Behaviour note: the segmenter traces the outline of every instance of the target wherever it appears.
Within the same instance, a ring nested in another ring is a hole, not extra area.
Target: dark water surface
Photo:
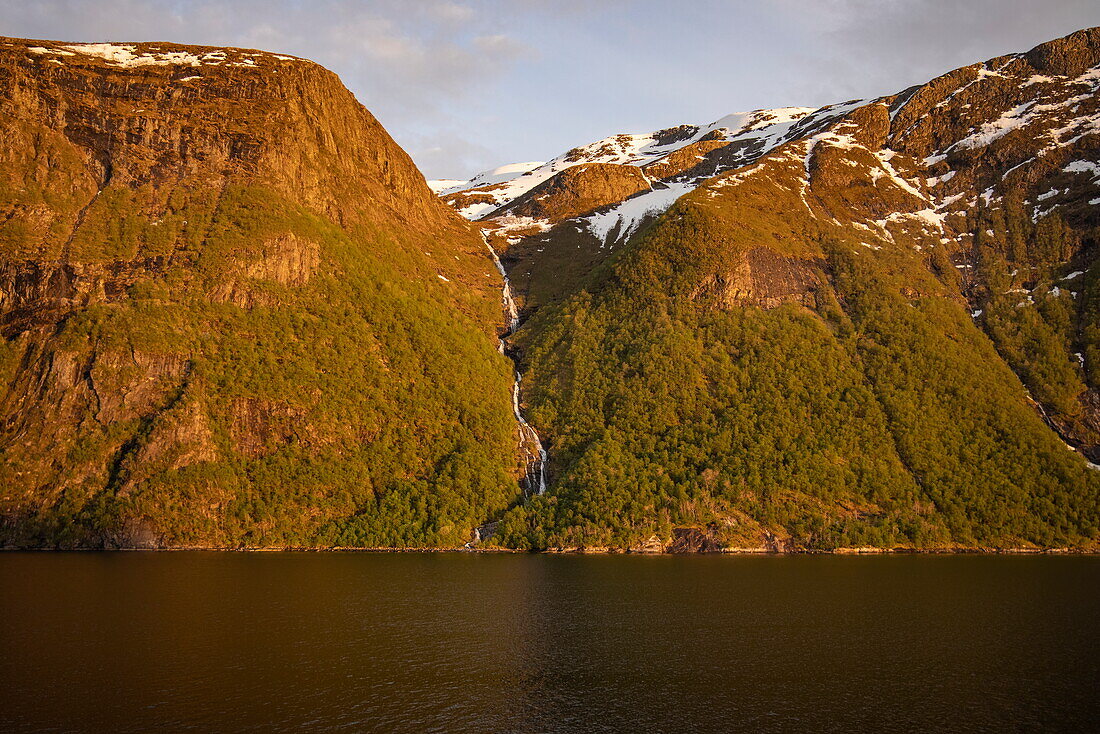
[[[0,561],[0,731],[265,731],[294,729],[402,732],[871,731],[1096,731],[1100,723],[1100,557],[581,557],[445,554],[3,553]]]

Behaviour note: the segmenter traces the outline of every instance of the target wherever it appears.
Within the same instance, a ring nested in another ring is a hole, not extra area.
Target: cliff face
[[[332,74],[310,61],[256,51],[156,44],[73,44],[0,38],[0,484],[0,543],[25,545],[447,544],[464,542],[487,513],[510,502],[515,490],[507,362],[494,352],[492,335],[499,316],[499,282],[478,235],[432,195],[410,159]],[[434,506],[431,521],[409,508],[425,502]]]
[[[524,356],[529,417],[550,449],[553,501],[539,500],[508,515],[499,532],[513,544],[626,547],[655,537],[668,548],[686,527],[706,528],[716,542],[733,547],[940,546],[1096,546],[1100,521],[1100,482],[1085,458],[1100,459],[1096,278],[1100,193],[1100,30],[1087,29],[1031,50],[964,67],[896,95],[809,109],[757,111],[651,134],[621,135],[578,148],[513,180],[465,190],[453,185],[447,197],[480,194],[517,203],[538,187],[547,192],[582,161],[639,167],[652,187],[565,220],[511,221],[507,202],[488,214],[468,207],[495,234],[527,318],[515,339]]]
[[[213,183],[229,176],[262,181],[281,193],[340,222],[368,216],[390,216],[427,227],[447,221],[411,161],[367,110],[358,104],[334,74],[307,60],[254,51],[159,44],[67,44],[0,39],[0,92],[4,113],[3,159],[6,177],[14,184],[22,167],[26,185],[57,185],[59,175],[72,178],[64,193],[81,205],[110,184],[135,188],[146,184],[158,190],[174,187],[182,176]],[[66,170],[41,165],[42,145],[58,156],[72,155]]]

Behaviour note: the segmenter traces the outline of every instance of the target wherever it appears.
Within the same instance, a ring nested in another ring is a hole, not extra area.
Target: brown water
[[[403,732],[868,731],[1096,731],[1100,723],[1100,557],[579,557],[443,554],[0,553],[0,731],[218,731],[329,730]]]

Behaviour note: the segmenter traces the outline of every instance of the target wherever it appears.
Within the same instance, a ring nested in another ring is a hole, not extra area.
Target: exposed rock
[[[149,517],[132,517],[124,520],[120,527],[114,531],[105,535],[103,541],[104,547],[111,548],[133,550],[144,550],[155,549],[163,547],[163,540],[154,523]]]
[[[503,209],[489,216],[515,216],[549,220],[555,222],[589,213],[605,205],[621,201],[641,191],[649,189],[650,185],[644,173],[636,166],[620,165],[604,163],[587,163],[568,168],[535,187]]]
[[[657,161],[644,167],[648,176],[658,179],[664,179],[683,174],[693,177],[701,175],[704,167],[710,167],[713,176],[721,165],[719,158],[715,153],[728,147],[741,148],[735,143],[730,143],[723,140],[703,140],[678,149]]]
[[[657,144],[663,146],[668,145],[688,139],[695,135],[699,130],[698,126],[685,124],[661,130],[655,133],[654,137]]]
[[[459,210],[464,209],[472,205],[481,204],[495,205],[497,200],[493,195],[491,191],[501,188],[496,185],[486,186],[486,187],[468,190],[444,196],[443,199],[447,204]]]
[[[476,542],[482,542],[491,539],[495,534],[499,525],[499,521],[491,521],[475,528],[473,532],[473,540]]]
[[[48,260],[5,260],[0,255],[0,334],[7,338],[41,327],[54,325],[67,314],[95,303],[110,303],[126,297],[129,288],[149,275],[166,271],[168,260],[164,257],[151,257],[125,262],[95,263],[63,262]]]
[[[158,415],[143,443],[130,462],[132,472],[127,481],[130,485],[151,468],[170,471],[200,463],[217,461],[218,453],[205,411],[198,401],[183,399],[170,409]],[[124,486],[119,493],[127,491]]]
[[[277,302],[277,298],[269,292],[257,287],[255,281],[264,281],[290,287],[300,287],[307,284],[320,263],[320,252],[318,244],[302,238],[290,232],[266,241],[260,246],[258,258],[238,263],[210,292],[212,300],[248,308],[258,305],[271,305]]]
[[[754,306],[766,309],[775,308],[785,303],[796,303],[809,307],[816,306],[815,292],[827,279],[824,272],[825,264],[824,259],[809,259],[784,256],[762,246],[740,253],[734,270],[722,275],[716,275],[700,286],[694,297],[701,300],[716,302],[722,308]]]
[[[648,539],[631,547],[630,553],[649,554],[656,554],[664,552],[664,545],[661,540],[655,535],[651,535]]]
[[[791,552],[796,549],[791,545],[789,539],[783,538],[769,531],[764,531],[764,546],[768,552],[775,553],[786,553]]]
[[[305,409],[280,401],[255,398],[236,398],[233,403],[232,420],[229,430],[235,452],[248,457],[258,457],[269,453],[294,440],[309,443],[309,436],[302,433],[306,426],[304,421]]]
[[[1100,61],[1097,52],[1100,47],[1100,28],[1088,28],[1074,33],[1066,37],[1041,44],[1026,54],[1027,61],[1039,71],[1064,76],[1078,76]]]
[[[666,552],[676,554],[709,553],[721,552],[722,547],[717,539],[715,526],[711,525],[704,530],[697,528],[673,528],[673,540]]]
[[[353,221],[385,213],[420,227],[444,221],[448,214],[440,208],[414,165],[369,112],[358,104],[333,73],[307,60],[242,49],[186,46],[164,43],[124,44],[111,51],[145,60],[138,64],[115,60],[95,48],[0,37],[0,106],[5,120],[0,125],[0,161],[28,161],[35,148],[27,143],[40,137],[86,166],[86,173],[72,175],[65,190],[87,198],[110,185],[162,187],[176,182],[180,174],[212,181],[226,175],[253,176],[339,221]],[[38,207],[18,211],[15,220],[33,228],[49,214]],[[32,174],[36,182],[56,184],[51,178],[67,174],[42,166]],[[175,56],[196,61],[154,63]]]

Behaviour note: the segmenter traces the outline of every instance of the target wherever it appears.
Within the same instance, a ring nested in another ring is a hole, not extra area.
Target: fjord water
[[[0,553],[0,731],[205,731],[280,730],[552,732],[655,731],[918,731],[1095,730],[1100,670],[1100,557],[901,556],[897,557],[683,557],[324,553],[257,554],[215,553]]]

